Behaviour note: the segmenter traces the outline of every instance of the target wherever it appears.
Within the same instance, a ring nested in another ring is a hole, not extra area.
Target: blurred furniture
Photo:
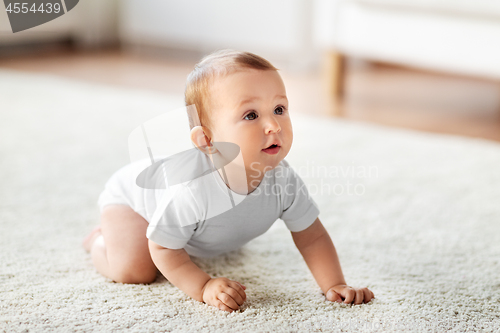
[[[22,31],[13,34],[4,6],[0,4],[0,48],[6,48],[13,47],[17,45],[24,45],[63,41],[69,40],[77,46],[87,47],[98,46],[116,42],[116,34],[117,0],[87,0],[80,1],[74,9],[55,19],[44,24]]]
[[[342,97],[345,56],[354,56],[365,59],[399,64],[419,68],[500,80],[500,1],[484,0],[315,0],[314,5],[313,35],[315,45],[321,48],[325,56],[324,67],[328,88],[332,94],[338,97]]]

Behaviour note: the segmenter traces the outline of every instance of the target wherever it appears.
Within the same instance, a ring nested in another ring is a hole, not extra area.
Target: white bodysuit
[[[248,195],[240,195],[228,189],[218,172],[213,172],[189,182],[169,187],[169,189],[144,189],[136,184],[136,179],[139,173],[149,166],[150,162],[145,159],[124,166],[112,175],[100,196],[98,202],[100,209],[109,204],[124,204],[129,206],[149,223],[146,237],[164,247],[174,249],[184,248],[189,255],[197,257],[211,257],[237,249],[268,230],[277,219],[283,220],[288,229],[295,232],[304,230],[312,224],[318,216],[319,210],[316,204],[309,195],[306,187],[302,180],[284,159],[276,168],[267,172],[258,187]],[[204,163],[205,155],[200,152],[199,159]],[[228,199],[231,194],[233,202]]]

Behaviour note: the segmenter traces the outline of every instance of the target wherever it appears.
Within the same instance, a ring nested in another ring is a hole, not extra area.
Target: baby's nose
[[[281,126],[280,128],[279,122],[274,119],[271,119],[267,124],[265,132],[267,133],[265,134],[274,133],[279,133],[281,130]]]

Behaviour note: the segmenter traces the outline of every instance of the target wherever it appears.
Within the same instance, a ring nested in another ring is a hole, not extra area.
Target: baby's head
[[[290,150],[293,138],[292,128],[288,110],[288,103],[285,87],[282,80],[275,67],[265,59],[249,52],[242,52],[231,50],[223,50],[211,54],[202,59],[188,77],[185,92],[185,101],[187,106],[195,104],[202,127],[198,126],[191,122],[191,139],[198,148],[213,142],[231,142],[236,144],[240,147],[247,172],[266,171],[276,167],[280,161],[284,159]]]

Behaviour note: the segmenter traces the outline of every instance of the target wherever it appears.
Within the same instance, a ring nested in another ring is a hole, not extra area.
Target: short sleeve
[[[193,235],[197,227],[198,218],[196,201],[189,190],[187,188],[170,197],[166,196],[162,197],[163,204],[158,205],[158,209],[162,210],[154,213],[159,218],[153,218],[150,223],[147,230],[147,238],[164,247],[172,249],[179,249],[184,248]]]
[[[284,222],[286,226],[290,231],[295,232],[301,231],[307,228],[315,221],[319,214],[319,210],[316,203],[314,201],[310,196],[306,185],[300,177],[293,169],[289,167],[288,163],[284,163],[284,167],[288,170],[283,174],[287,175],[285,184],[282,193],[282,197],[283,211],[280,217]]]

